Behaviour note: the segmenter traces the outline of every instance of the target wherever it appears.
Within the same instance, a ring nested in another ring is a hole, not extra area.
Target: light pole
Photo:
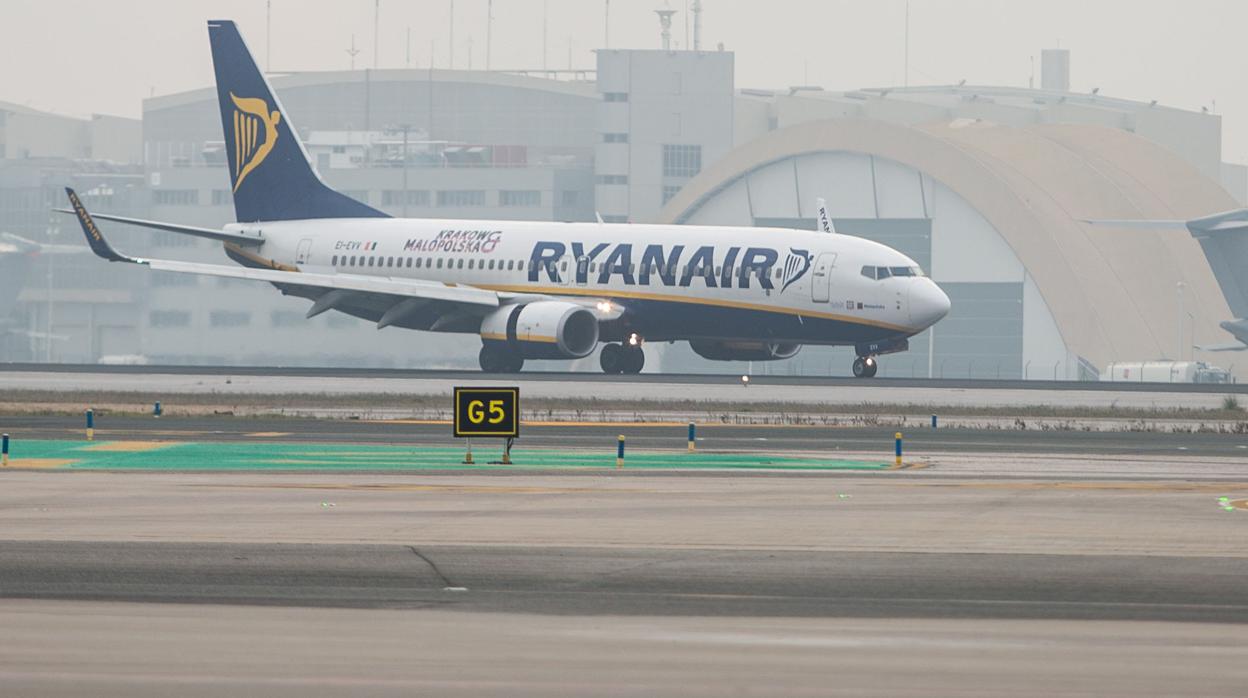
[[[400,127],[403,133],[402,150],[402,214],[404,218],[408,217],[408,205],[409,201],[408,184],[408,154],[409,132],[411,128],[410,124],[402,124]]]
[[[54,254],[47,254],[43,256],[47,263],[46,279],[47,283],[47,295],[45,349],[45,363],[51,363],[53,350],[54,303],[53,299],[54,287]],[[50,216],[46,232],[49,246],[55,243],[58,227],[56,218]]]
[[[1183,360],[1184,316],[1184,303],[1183,292],[1185,285],[1183,281],[1179,281],[1176,285],[1178,298],[1178,307],[1179,311],[1178,316],[1178,350],[1176,360]]]

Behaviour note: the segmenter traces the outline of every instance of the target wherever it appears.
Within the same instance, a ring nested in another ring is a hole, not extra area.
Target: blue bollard
[[[691,452],[695,451],[696,435],[696,428],[694,423],[690,422],[688,425],[688,451]]]
[[[0,467],[7,467],[9,463],[9,448],[10,438],[7,433],[0,436]]]
[[[156,401],[154,405],[154,409],[153,413],[155,418],[161,417],[162,411],[161,401]]]
[[[931,428],[933,429],[937,429],[937,415],[932,414],[934,415],[931,415]]]
[[[898,431],[895,435],[895,464],[899,469],[902,465],[902,433]]]
[[[625,435],[618,435],[618,442],[616,464],[617,468],[622,468],[624,463],[625,445]]]
[[[86,432],[88,441],[93,441],[94,433],[94,416],[93,409],[88,409],[86,412],[86,419],[87,427]]]

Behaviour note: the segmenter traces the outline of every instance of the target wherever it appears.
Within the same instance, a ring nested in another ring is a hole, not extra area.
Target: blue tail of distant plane
[[[331,189],[320,180],[285,111],[258,67],[234,23],[222,20],[209,22],[208,26],[236,215],[238,222],[250,222],[324,218],[387,217],[383,213]]]

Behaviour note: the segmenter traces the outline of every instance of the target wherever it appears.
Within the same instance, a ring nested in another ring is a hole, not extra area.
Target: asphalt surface
[[[717,550],[697,549],[673,550],[542,547],[217,544],[0,541],[0,598],[417,609],[582,615],[786,616],[892,618],[1044,618],[1048,619],[1248,622],[1248,558],[1200,558],[1156,556],[1011,555]]]
[[[0,363],[0,372],[27,373],[104,374],[141,376],[154,374],[192,376],[313,377],[380,379],[472,380],[493,379],[506,383],[518,380],[540,382],[566,382],[600,384],[628,384],[647,383],[697,385],[740,384],[740,373],[702,373],[694,374],[648,373],[626,376],[588,372],[525,371],[520,374],[488,374],[475,370],[450,370],[302,367],[125,365]],[[1248,394],[1248,384],[1139,383],[1083,381],[893,378],[879,377],[867,380],[848,377],[770,375],[758,373],[751,376],[751,384],[777,386],[935,388],[958,390],[1038,390],[1188,393],[1223,394]]]
[[[103,440],[231,441],[265,439],[286,442],[362,443],[458,446],[462,441],[452,438],[450,424],[320,419],[289,417],[144,417],[99,415],[96,419],[96,438]],[[907,453],[1085,454],[1143,456],[1220,456],[1248,459],[1248,434],[1010,430],[1006,429],[924,428],[903,433]],[[698,449],[751,452],[807,451],[890,452],[895,432],[892,427],[840,427],[704,425],[698,427]],[[617,436],[624,434],[630,447],[646,449],[685,448],[688,439],[686,425],[596,424],[587,422],[543,425],[522,424],[518,448],[615,448]],[[14,439],[74,439],[83,437],[86,422],[81,416],[0,416],[0,430],[11,434]],[[488,447],[493,440],[477,443]]]

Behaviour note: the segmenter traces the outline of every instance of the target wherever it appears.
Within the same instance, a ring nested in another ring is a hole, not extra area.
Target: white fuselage
[[[811,344],[848,344],[888,337],[903,338],[922,331],[948,313],[949,299],[908,257],[886,246],[854,236],[775,228],[379,218],[375,219],[326,219],[229,225],[226,229],[264,238],[257,254],[264,259],[310,271],[428,280],[507,292],[603,299],[637,311],[636,327],[651,327],[656,340],[704,337],[789,341]],[[648,317],[664,312],[690,313],[688,319],[665,323]],[[713,309],[714,325],[697,322]]]

